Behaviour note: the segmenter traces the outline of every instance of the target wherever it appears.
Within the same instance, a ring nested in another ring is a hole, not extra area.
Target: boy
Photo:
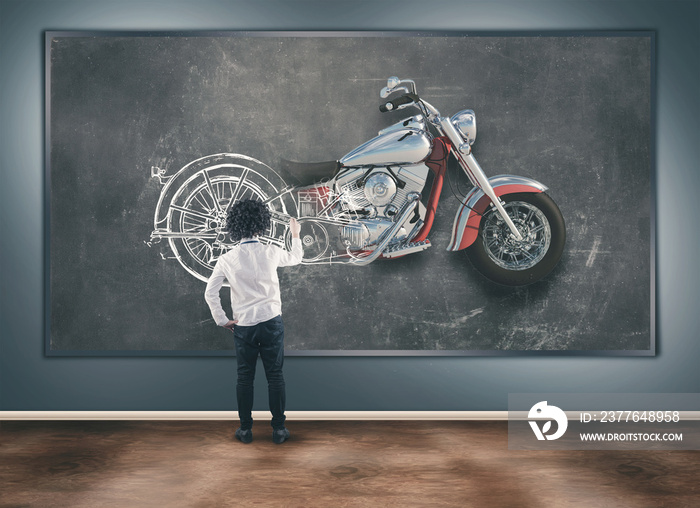
[[[235,433],[235,437],[244,443],[252,442],[252,428],[253,384],[258,354],[262,360],[268,384],[269,407],[272,414],[273,440],[276,444],[282,443],[291,436],[285,426],[285,385],[282,371],[284,356],[284,328],[281,316],[281,303],[277,268],[281,266],[292,266],[300,263],[304,254],[299,236],[300,226],[294,217],[289,221],[292,238],[291,253],[276,246],[261,244],[257,238],[270,226],[270,212],[262,202],[251,200],[243,200],[234,205],[228,213],[226,227],[233,240],[241,243],[219,258],[206,287],[205,297],[215,322],[233,332],[238,366],[237,384],[236,388],[240,426]],[[219,292],[225,279],[229,282],[231,289],[231,304],[234,320],[229,320],[221,305]]]

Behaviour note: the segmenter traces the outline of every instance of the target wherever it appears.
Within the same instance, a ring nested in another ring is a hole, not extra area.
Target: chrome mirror
[[[388,87],[383,88],[380,93],[380,98],[385,98],[392,94],[396,92],[402,91],[406,93],[410,93],[408,89],[404,86],[400,86],[393,89],[389,89]]]
[[[398,77],[393,76],[388,78],[387,82],[387,86],[382,89],[380,93],[380,98],[385,98],[397,90],[394,89],[401,83]]]

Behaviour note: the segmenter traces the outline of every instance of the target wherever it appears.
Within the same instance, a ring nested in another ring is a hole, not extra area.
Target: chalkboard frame
[[[44,352],[46,356],[66,357],[87,356],[127,357],[134,356],[235,356],[235,350],[59,350],[51,348],[51,281],[50,276],[51,254],[50,250],[51,156],[51,89],[51,63],[50,59],[51,39],[55,37],[228,37],[461,37],[475,36],[488,37],[645,37],[650,39],[651,85],[650,95],[651,103],[650,180],[651,184],[650,205],[651,216],[650,267],[651,302],[650,317],[650,348],[639,350],[374,350],[286,350],[286,356],[426,356],[614,356],[653,356],[657,355],[656,246],[656,108],[656,32],[647,30],[621,31],[564,31],[560,30],[530,31],[354,31],[253,31],[126,31],[91,30],[87,31],[45,31],[45,154],[44,217],[45,345]]]

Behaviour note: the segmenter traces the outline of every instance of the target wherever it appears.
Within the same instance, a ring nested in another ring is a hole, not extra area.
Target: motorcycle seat
[[[304,186],[312,184],[325,179],[329,179],[335,176],[341,167],[340,161],[330,161],[310,163],[292,161],[281,158],[279,168],[296,179],[299,185]]]

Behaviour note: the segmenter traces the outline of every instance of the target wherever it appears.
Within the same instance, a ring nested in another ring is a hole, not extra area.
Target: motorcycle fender
[[[474,187],[464,199],[456,214],[454,221],[451,240],[446,251],[457,251],[469,247],[477,238],[482,215],[491,203],[491,201],[480,188]],[[510,175],[499,175],[488,179],[494,190],[495,194],[499,197],[509,194],[518,193],[539,193],[547,190],[546,186],[535,180],[526,177]]]

